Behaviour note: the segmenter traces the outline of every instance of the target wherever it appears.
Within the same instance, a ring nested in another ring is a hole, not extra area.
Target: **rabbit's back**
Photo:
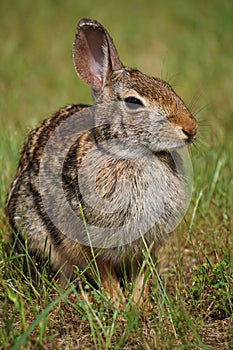
[[[61,109],[50,118],[45,120],[35,129],[30,132],[22,150],[17,172],[8,194],[7,203],[7,212],[10,223],[13,229],[19,236],[21,241],[27,239],[32,251],[35,255],[39,256],[45,247],[45,242],[48,238],[49,234],[49,230],[46,226],[46,218],[49,219],[44,209],[43,203],[40,192],[39,180],[39,176],[41,157],[44,151],[44,149],[50,137],[59,125],[73,114],[78,112],[88,105],[71,105]],[[22,250],[21,243],[17,246]],[[52,228],[52,224],[50,224],[50,229]]]

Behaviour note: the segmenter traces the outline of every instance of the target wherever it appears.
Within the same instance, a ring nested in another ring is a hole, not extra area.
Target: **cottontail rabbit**
[[[74,265],[91,276],[94,260],[98,267],[101,284],[112,298],[124,298],[119,283],[125,272],[129,279],[136,278],[143,261],[143,251],[149,246],[153,257],[186,210],[187,205],[186,197],[187,177],[184,170],[184,162],[179,153],[179,149],[187,149],[186,145],[194,140],[197,128],[197,122],[169,84],[157,78],[147,76],[137,70],[123,66],[111,38],[105,28],[94,19],[82,19],[78,24],[73,51],[75,68],[80,78],[91,86],[94,100],[94,106],[80,105],[71,105],[61,109],[31,132],[23,149],[16,176],[9,193],[7,207],[10,224],[18,235],[19,250],[26,241],[30,254],[36,259],[47,258],[55,272],[59,272],[60,282],[74,278]],[[133,297],[136,302],[141,292],[144,274],[141,274]]]

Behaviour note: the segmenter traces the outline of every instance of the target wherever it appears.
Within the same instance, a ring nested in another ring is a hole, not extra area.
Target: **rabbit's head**
[[[193,141],[195,137],[197,129],[197,122],[185,105],[169,84],[157,78],[147,76],[139,71],[128,67],[123,66],[112,40],[105,28],[95,20],[89,19],[82,19],[78,24],[73,51],[75,68],[80,78],[91,86],[95,103],[108,109],[108,115],[112,118],[112,122],[117,122],[114,119],[117,113],[112,114],[111,110],[114,103],[114,109],[118,111],[122,122],[128,126],[127,129],[132,134],[140,136],[140,140],[136,140],[148,147],[153,151],[158,151],[180,147]]]

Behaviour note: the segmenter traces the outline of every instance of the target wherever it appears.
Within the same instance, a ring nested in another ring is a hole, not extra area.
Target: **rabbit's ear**
[[[105,85],[105,83],[110,72],[121,69],[123,67],[115,47],[111,38],[105,28],[95,20],[87,19],[82,19],[78,24],[74,44],[73,51],[74,63],[76,71],[80,78],[90,85],[92,87],[94,94],[98,96],[102,91]]]

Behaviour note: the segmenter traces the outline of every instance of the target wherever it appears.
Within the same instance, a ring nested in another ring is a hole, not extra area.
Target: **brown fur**
[[[48,141],[57,129],[74,115],[80,124],[83,112],[97,123],[106,119],[109,123],[80,133],[66,155],[63,170],[63,187],[66,198],[76,216],[81,218],[80,209],[81,204],[87,224],[105,228],[122,227],[123,236],[137,232],[137,225],[127,232],[124,225],[130,222],[131,218],[149,217],[155,215],[157,202],[156,195],[167,190],[167,198],[163,198],[166,209],[157,222],[145,232],[144,240],[140,237],[127,244],[118,247],[102,248],[93,247],[102,284],[110,295],[115,299],[124,297],[120,289],[119,282],[125,269],[129,278],[136,278],[143,260],[143,252],[146,243],[148,247],[152,247],[151,254],[155,256],[160,246],[168,237],[165,227],[170,218],[182,207],[185,200],[183,173],[173,161],[173,150],[193,141],[197,128],[196,120],[168,83],[157,78],[149,77],[138,71],[123,66],[116,51],[115,47],[108,33],[97,21],[84,19],[79,22],[74,45],[74,59],[76,70],[80,77],[92,87],[96,109],[83,105],[72,105],[61,109],[51,118],[44,121],[30,133],[24,146],[15,179],[8,196],[7,209],[10,223],[15,231],[18,231],[22,241],[27,240],[29,251],[38,258],[49,257],[53,270],[60,271],[61,283],[66,279],[73,278],[75,265],[91,274],[91,269],[87,269],[93,257],[90,247],[70,238],[56,227],[44,207],[39,180],[40,165],[44,150]],[[87,198],[80,188],[80,170],[84,185],[92,181],[91,174],[95,172],[101,160],[101,168],[94,180],[101,199],[110,201],[119,200],[119,205],[113,213],[104,212],[91,206],[87,200],[95,200],[95,194],[90,194]],[[138,146],[143,151],[137,161],[109,156],[107,149],[101,149],[102,141],[117,140],[116,151],[124,151],[131,155]],[[62,217],[63,213],[59,205],[61,197],[58,192],[53,198],[54,212],[57,217]],[[143,284],[143,275],[138,280],[138,287],[133,298],[138,302]],[[127,104],[127,97],[136,97],[136,112],[131,110]],[[50,158],[47,165],[49,172],[53,174],[56,164],[55,159]],[[62,133],[52,146],[55,150],[64,140]],[[156,140],[166,140],[166,146],[158,148]],[[153,115],[160,116],[162,122],[155,124]],[[86,168],[81,170],[83,159],[87,159]],[[128,206],[124,207],[124,197],[128,201]],[[150,191],[148,196],[146,191],[149,185]],[[101,112],[97,113],[99,107]]]

